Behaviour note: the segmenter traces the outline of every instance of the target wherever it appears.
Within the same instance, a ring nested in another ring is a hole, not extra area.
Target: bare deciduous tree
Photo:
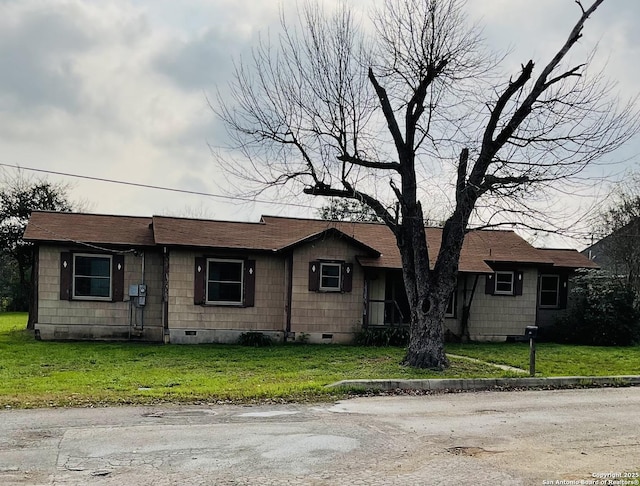
[[[621,106],[609,96],[610,87],[600,78],[585,76],[587,64],[567,65],[566,56],[581,37],[584,24],[603,1],[597,0],[587,8],[578,0],[577,22],[553,58],[539,69],[529,60],[506,82],[497,81],[495,56],[487,55],[477,28],[468,24],[463,11],[464,3],[457,0],[387,0],[372,18],[372,28],[365,28],[344,5],[329,15],[314,3],[303,7],[296,23],[282,20],[282,34],[272,42],[264,39],[254,51],[252,58],[238,64],[229,100],[219,99],[218,112],[227,125],[233,146],[241,151],[243,161],[225,164],[229,172],[259,187],[293,186],[309,195],[355,199],[367,204],[395,235],[402,259],[404,282],[411,311],[411,333],[405,363],[414,367],[443,368],[448,365],[443,346],[443,322],[448,298],[455,286],[461,249],[471,218],[478,207],[501,201],[503,212],[526,208],[525,197],[549,185],[581,174],[591,163],[620,146],[637,130],[633,103]],[[452,212],[444,224],[441,246],[432,269],[430,265],[419,188],[436,174],[436,167],[453,153],[456,167],[452,183]]]

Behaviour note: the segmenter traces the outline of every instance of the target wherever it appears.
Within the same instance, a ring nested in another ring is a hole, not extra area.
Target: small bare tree
[[[228,100],[219,99],[217,111],[227,125],[233,146],[241,151],[242,159],[225,165],[229,172],[261,187],[295,186],[308,195],[354,199],[367,204],[395,235],[402,260],[405,287],[411,311],[410,341],[404,363],[416,367],[442,369],[448,365],[443,346],[443,322],[449,296],[455,287],[460,253],[471,217],[478,208],[500,202],[504,211],[526,211],[526,195],[577,175],[603,155],[616,149],[637,131],[633,102],[621,107],[609,96],[610,88],[600,77],[586,77],[586,64],[566,65],[566,56],[581,37],[584,24],[604,0],[597,0],[587,8],[578,0],[578,18],[567,39],[548,63],[537,70],[531,60],[504,83],[496,79],[497,58],[486,54],[477,27],[468,26],[460,0],[388,0],[372,17],[372,28],[364,28],[344,5],[332,14],[325,14],[315,3],[302,7],[297,24],[282,20],[282,32],[276,41],[263,40],[248,61],[238,64]],[[451,213],[444,225],[440,250],[431,269],[419,190],[436,177],[436,168],[447,158],[455,160]]]

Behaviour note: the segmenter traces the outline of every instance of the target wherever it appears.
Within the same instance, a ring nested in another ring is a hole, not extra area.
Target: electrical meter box
[[[134,284],[129,286],[129,295],[137,306],[141,307],[146,305],[147,285],[145,284]]]
[[[138,287],[138,305],[141,306],[147,305],[146,304],[147,287],[146,284],[139,284]]]

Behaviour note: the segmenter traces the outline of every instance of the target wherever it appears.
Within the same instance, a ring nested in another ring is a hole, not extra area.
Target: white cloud
[[[211,159],[207,142],[218,144],[222,132],[205,100],[214,93],[216,85],[224,85],[231,74],[232,60],[257,42],[259,32],[278,31],[279,3],[268,0],[100,0],[11,0],[0,2],[0,134],[0,162],[57,171],[218,193],[228,186]],[[513,70],[530,57],[543,60],[565,37],[578,12],[572,0],[468,0],[470,17],[482,19],[489,42],[497,48],[514,47],[507,71]],[[216,218],[256,220],[260,213],[304,214],[304,210],[279,206],[239,206],[237,202],[222,203],[216,200],[88,181],[75,181],[74,195],[94,202],[93,210],[100,212],[148,215],[177,208],[211,206]],[[633,0],[607,1],[585,29],[584,52],[600,39],[600,58],[608,59],[612,77],[620,80],[620,89],[626,93],[637,92],[639,36],[633,20],[640,17],[640,3]],[[350,2],[366,10],[376,4],[374,0],[359,0]],[[295,0],[284,1],[285,9],[295,9]]]

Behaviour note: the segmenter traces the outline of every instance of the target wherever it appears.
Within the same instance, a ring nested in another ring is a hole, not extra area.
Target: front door
[[[408,324],[410,321],[410,309],[405,289],[401,271],[397,270],[387,271],[385,282],[385,325],[392,325]]]

